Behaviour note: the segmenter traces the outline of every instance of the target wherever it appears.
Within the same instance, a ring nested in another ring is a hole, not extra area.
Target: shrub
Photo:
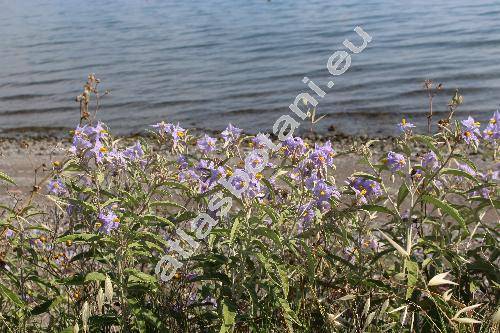
[[[375,141],[337,148],[335,142],[311,143],[292,136],[265,158],[265,136],[247,136],[231,124],[219,137],[197,136],[175,124],[158,123],[135,143],[113,138],[103,123],[88,122],[88,109],[74,132],[67,160],[54,163],[48,184],[21,203],[0,205],[3,255],[0,268],[0,325],[5,332],[47,331],[136,332],[329,332],[333,331],[370,332],[489,332],[498,321],[498,164],[499,112],[495,113],[484,130],[471,117],[460,122],[448,118],[434,135],[413,134],[413,125],[404,119],[399,125],[401,132],[390,152],[377,152]],[[335,160],[343,154],[359,159],[364,171],[354,170],[348,179],[336,179]],[[166,254],[181,264],[177,270],[158,262]],[[158,276],[169,269],[173,278],[165,282]],[[15,182],[1,173],[3,183]],[[205,219],[194,219],[204,212]],[[209,218],[217,223],[207,226]]]

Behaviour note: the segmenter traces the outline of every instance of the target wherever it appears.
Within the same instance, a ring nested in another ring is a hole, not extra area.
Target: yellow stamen
[[[105,147],[101,147],[99,150],[99,151],[104,153],[107,152],[107,148]]]

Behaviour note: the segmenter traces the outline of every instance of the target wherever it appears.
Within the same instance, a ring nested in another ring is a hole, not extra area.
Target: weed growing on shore
[[[88,99],[83,95],[81,123],[74,131],[66,160],[54,163],[46,184],[21,203],[0,204],[0,328],[6,332],[328,332],[491,332],[500,322],[498,307],[498,188],[499,112],[484,126],[469,118],[454,122],[453,115],[460,99],[450,111],[450,117],[433,136],[416,134],[414,125],[404,119],[397,125],[402,131],[391,151],[377,152],[374,141],[342,148],[334,142],[313,143],[291,136],[266,162],[257,151],[267,140],[263,135],[245,136],[239,128],[231,125],[217,137],[194,135],[179,125],[162,122],[152,126],[149,134],[133,142],[114,138],[103,123],[89,120]],[[348,155],[358,158],[358,166],[346,180],[336,177],[336,160]],[[165,253],[183,265],[161,267],[172,272],[172,280],[163,283],[154,269]],[[203,227],[191,222],[202,211],[218,223]],[[233,203],[226,212],[227,204],[213,205],[212,194],[221,192]],[[255,169],[262,164],[262,171],[249,173],[249,179],[237,178],[238,171]],[[14,186],[15,180],[0,172],[1,186]],[[241,193],[239,197],[220,184],[228,181]],[[93,77],[87,90],[90,95],[98,81]],[[202,238],[196,231],[206,231]],[[178,229],[186,232],[179,238]]]

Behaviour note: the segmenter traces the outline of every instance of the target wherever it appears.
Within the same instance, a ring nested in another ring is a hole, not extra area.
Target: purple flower
[[[87,126],[85,131],[88,136],[92,138],[93,141],[97,141],[107,137],[108,133],[108,132],[101,122],[98,122],[94,127],[90,126]]]
[[[85,155],[86,157],[90,158],[95,157],[96,163],[101,163],[102,161],[105,157],[108,151],[106,147],[98,140],[96,140],[93,148],[87,151]]]
[[[429,151],[429,152],[423,155],[422,158],[422,167],[427,168],[433,170],[438,169],[440,164],[439,162],[436,155],[433,151]]]
[[[488,141],[492,141],[500,138],[500,112],[497,110],[489,121],[489,122],[486,128],[484,129],[483,134],[483,138]]]
[[[250,198],[255,198],[262,199],[265,195],[264,191],[263,193],[263,188],[261,184],[257,178],[256,175],[250,175],[251,177],[249,183],[248,189],[247,189],[245,194]]]
[[[112,230],[116,229],[120,226],[120,221],[118,217],[113,211],[109,210],[104,210],[99,213],[98,219],[99,221],[98,223],[100,224],[99,231],[108,234],[110,234]]]
[[[290,156],[295,157],[301,156],[305,153],[307,149],[304,142],[303,141],[300,137],[290,137],[283,142],[284,152],[285,152],[285,156],[290,157]]]
[[[198,162],[196,167],[196,171],[200,174],[198,177],[200,188],[200,192],[203,193],[215,186],[216,182],[220,179],[226,175],[226,170],[221,166],[216,167],[213,161],[210,161],[203,159]]]
[[[374,199],[382,195],[382,190],[380,185],[381,184],[374,180],[361,177],[357,177],[352,179],[348,182],[349,186],[354,190],[358,203],[365,204],[368,202],[368,199]]]
[[[68,191],[66,187],[60,178],[55,178],[50,181],[47,187],[50,194],[53,194],[57,196],[61,196],[65,195],[69,192]]]
[[[211,137],[206,134],[205,134],[203,138],[198,140],[197,142],[197,146],[203,153],[207,154],[215,150],[216,146],[216,139]]]
[[[250,170],[261,170],[265,167],[264,162],[265,162],[261,155],[257,151],[253,150],[255,151],[250,152],[246,158],[245,159],[245,168],[247,171]]]
[[[179,169],[182,170],[187,169],[189,165],[186,156],[182,155],[181,155],[180,154],[177,160],[178,166],[179,164]]]
[[[333,166],[333,158],[335,155],[335,153],[331,145],[331,141],[327,141],[323,146],[319,146],[316,142],[314,151],[311,154],[309,158],[313,163],[315,167],[329,166]]]
[[[141,160],[144,155],[144,152],[142,148],[141,144],[138,140],[135,145],[132,146],[125,149],[123,153],[123,156],[131,161],[136,161]]]
[[[231,180],[231,185],[238,191],[243,189],[248,185],[245,178],[236,174],[238,175],[233,176]],[[241,170],[239,171],[243,172],[245,171]]]
[[[170,133],[172,137],[174,144],[175,145],[186,136],[186,130],[183,128],[179,126],[179,124],[172,126],[171,133]]]
[[[227,128],[221,133],[221,135],[225,142],[225,146],[230,143],[236,141],[240,136],[242,132],[242,130],[241,129],[236,127],[231,124],[228,124]]]
[[[316,199],[316,203],[321,203],[327,201],[328,201],[333,197],[337,199],[341,198],[340,197],[340,194],[336,187],[328,185],[325,181],[321,180],[317,182],[316,183],[312,191]]]
[[[480,124],[479,122],[475,122],[473,118],[470,116],[465,120],[461,122],[464,128],[463,127],[462,136],[463,138],[467,144],[477,144],[478,142],[478,137],[476,136],[480,136],[479,128]]]
[[[415,125],[409,122],[404,118],[403,118],[401,122],[397,125],[400,131],[406,133],[412,132],[411,131],[411,129],[416,127],[415,126]]]
[[[209,305],[215,308],[217,307],[217,303],[216,299],[210,296],[208,296],[201,302],[205,305]]]
[[[194,170],[190,169],[186,169],[178,173],[178,180],[182,182],[189,181],[198,181],[200,178],[196,172]]]
[[[299,214],[298,233],[300,234],[310,226],[315,216],[315,212],[312,204],[308,204],[301,206],[299,209]]]
[[[251,139],[252,143],[253,144],[255,148],[262,148],[266,147],[265,141],[266,142],[269,140],[265,134],[259,133],[259,134]]]
[[[125,167],[127,163],[124,153],[116,149],[114,149],[106,155],[106,158],[109,164],[107,165],[113,170],[117,170]]]
[[[160,135],[170,134],[173,132],[174,126],[174,125],[170,123],[166,123],[163,121],[153,125],[150,126],[156,129]]]
[[[463,171],[473,176],[476,176],[477,172],[467,164],[458,164],[458,169]]]
[[[387,161],[386,163],[387,165],[393,173],[402,169],[406,164],[405,157],[401,154],[400,154],[390,151],[387,156]]]
[[[70,151],[74,154],[79,154],[88,149],[92,147],[92,143],[88,140],[90,139],[86,133],[86,125],[82,127],[79,126],[75,129],[72,141],[72,146],[70,147]]]
[[[6,228],[3,233],[6,239],[8,239],[14,237],[14,231],[12,229],[8,228]]]

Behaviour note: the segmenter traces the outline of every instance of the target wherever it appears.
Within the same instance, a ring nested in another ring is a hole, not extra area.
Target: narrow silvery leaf
[[[492,322],[495,323],[500,323],[500,306],[494,314],[492,318]]]
[[[446,273],[442,273],[438,274],[431,279],[428,283],[428,286],[437,286],[445,284],[459,285],[458,284],[449,280],[446,280],[445,277],[450,273],[448,272],[444,272]]]
[[[474,309],[482,305],[481,303],[477,303],[479,304],[472,305],[464,308],[460,310],[455,314],[453,318],[458,318],[461,314]]]
[[[482,322],[471,318],[453,318],[453,320],[460,323],[471,324],[477,324]]]
[[[407,238],[407,246],[406,251],[408,254],[408,256],[411,252],[412,244],[412,230],[410,226]]]
[[[373,312],[372,312],[368,315],[363,328],[363,331],[365,331],[371,323],[376,313],[375,311]]]
[[[356,298],[356,296],[351,294],[347,294],[349,295],[346,295],[342,297],[341,296],[338,300],[342,301],[351,300]]]
[[[449,289],[445,291],[442,295],[443,299],[447,302],[451,299],[452,293],[451,295],[452,291],[453,290]]]
[[[78,323],[75,323],[74,327],[73,325],[73,333],[79,333],[79,327]]]
[[[405,306],[404,309],[403,315],[401,321],[401,326],[404,326],[408,312],[408,306]]]
[[[380,308],[379,316],[377,317],[382,318],[386,311],[389,305],[389,299],[386,299],[382,305],[381,310]]]
[[[409,253],[393,240],[388,236],[384,233],[382,231],[378,230],[387,241],[402,255],[405,256],[409,256]]]
[[[370,296],[365,303],[364,308],[362,314],[362,316],[366,316],[368,313],[370,309]]]
[[[406,307],[406,305],[402,305],[404,306],[401,306],[388,312],[389,314],[392,313],[396,312]]]
[[[339,326],[342,324],[337,320],[345,311],[345,310],[339,313],[334,315],[335,314],[328,314],[327,317],[331,324],[335,326]]]

